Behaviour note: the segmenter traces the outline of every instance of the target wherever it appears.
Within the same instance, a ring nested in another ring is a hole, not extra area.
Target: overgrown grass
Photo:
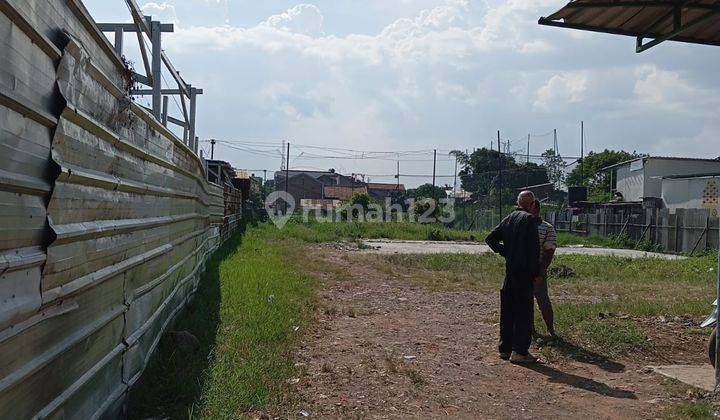
[[[316,280],[301,268],[309,260],[295,240],[275,241],[266,239],[267,225],[249,229],[241,241],[238,237],[231,241],[212,259],[200,285],[199,292],[189,310],[185,311],[175,323],[173,330],[188,330],[200,340],[201,351],[182,353],[166,338],[144,375],[144,383],[133,392],[131,418],[159,417],[184,418],[200,416],[208,418],[239,418],[249,411],[292,405],[293,394],[287,381],[295,375],[291,351],[298,335],[313,312]]]
[[[425,224],[406,222],[322,222],[311,219],[305,222],[298,218],[293,218],[281,229],[275,229],[277,232],[267,232],[276,238],[294,238],[306,242],[315,243],[364,239],[377,239],[381,238],[403,240],[435,240],[439,241],[460,240],[472,241],[479,240],[484,240],[484,236],[478,236],[479,232],[450,229],[438,224]]]
[[[682,260],[633,259],[610,256],[559,255],[553,265],[564,267],[563,277],[550,277],[550,287],[554,302],[556,331],[582,348],[608,356],[614,356],[647,350],[648,338],[633,319],[654,316],[684,316],[703,317],[709,310],[714,296],[717,260],[714,254]],[[455,254],[412,255],[395,254],[391,255],[371,255],[366,257],[371,264],[391,277],[420,283],[434,290],[471,289],[481,291],[497,290],[501,287],[504,274],[504,265],[502,259],[492,254],[477,255]],[[544,329],[538,312],[537,325],[542,333]]]

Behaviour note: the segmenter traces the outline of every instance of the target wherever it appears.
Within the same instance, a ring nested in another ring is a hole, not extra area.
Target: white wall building
[[[645,198],[663,198],[663,178],[675,176],[715,173],[720,174],[720,160],[714,159],[704,159],[661,157],[645,157],[619,163],[603,169],[610,170],[611,175],[616,182],[616,191],[621,193],[625,202],[636,202],[641,201]]]
[[[708,209],[715,218],[720,210],[720,173],[713,174],[703,174],[691,176],[672,176],[662,178],[662,197],[666,207],[673,211],[678,208],[689,209]]]

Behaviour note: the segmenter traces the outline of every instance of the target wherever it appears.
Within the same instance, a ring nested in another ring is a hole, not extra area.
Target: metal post
[[[581,175],[581,185],[584,185],[585,178],[584,169],[584,121],[581,121],[581,155],[580,159]]]
[[[285,183],[285,191],[286,195],[288,193],[289,179],[289,164],[290,146],[290,142],[287,143],[286,162],[286,166],[285,170],[286,174]],[[288,204],[286,200],[282,200],[285,202],[285,213],[287,213]]]
[[[168,113],[168,107],[169,97],[167,96],[163,96],[162,101],[162,122],[163,126],[167,127]]]
[[[114,31],[115,35],[114,42],[114,48],[118,55],[122,56],[123,52],[123,45],[124,31],[122,26],[117,26]]]
[[[715,389],[717,394],[720,383],[720,363],[718,363],[719,358],[718,355],[718,350],[720,350],[720,334],[716,334],[716,349],[715,372]],[[718,242],[719,246],[718,253],[718,271],[717,292],[716,296],[720,304],[720,242]],[[720,309],[717,314],[716,323],[716,329],[720,324]]]
[[[453,191],[454,195],[456,194],[457,190],[457,170],[458,162],[457,155],[456,155],[454,175]]]
[[[500,147],[500,132],[498,129],[497,134],[498,158],[498,185],[499,183],[498,192],[498,216],[502,218],[502,155]]]
[[[199,138],[199,136],[195,136],[194,145],[194,146],[193,150],[196,155],[198,154]]]
[[[399,189],[400,181],[400,163],[398,159],[397,164],[397,172],[396,176],[397,180],[397,184],[396,189],[400,190]]]
[[[530,146],[530,134],[528,134],[527,141],[527,165],[528,167],[526,169],[526,186],[529,186],[529,174]]]
[[[214,149],[216,142],[216,140],[215,139],[211,139],[210,144],[211,142],[211,160],[214,160]]]
[[[189,121],[187,121],[189,127],[188,127],[190,143],[194,142],[195,136],[195,129],[196,109],[196,105],[197,93],[195,87],[190,87],[190,100]],[[196,145],[189,145],[192,150],[196,150]]]
[[[434,149],[433,152],[433,171],[432,184],[434,188],[436,184],[436,149]]]
[[[161,87],[162,89],[161,80],[161,57],[162,53],[161,44],[161,36],[160,21],[151,21],[151,28],[152,58],[151,66],[152,68],[152,108],[153,114],[159,122],[161,118]]]

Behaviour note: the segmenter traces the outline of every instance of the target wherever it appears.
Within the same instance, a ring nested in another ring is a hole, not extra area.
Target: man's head
[[[535,199],[533,205],[532,210],[529,212],[536,216],[540,216],[540,212],[541,202],[537,199]]]
[[[521,208],[526,211],[531,212],[534,205],[535,199],[534,193],[528,190],[524,190],[518,195],[517,200],[517,205]]]

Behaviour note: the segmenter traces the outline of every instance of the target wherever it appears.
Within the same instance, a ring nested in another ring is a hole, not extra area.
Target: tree
[[[565,165],[561,156],[557,155],[553,149],[549,149],[542,153],[543,165],[546,168],[549,181],[553,183],[556,189],[560,189],[565,179],[564,169]]]
[[[610,199],[610,179],[608,171],[601,171],[602,168],[643,156],[635,152],[617,151],[607,149],[599,153],[591,152],[583,160],[582,164],[578,163],[574,169],[568,174],[565,181],[568,186],[588,186],[588,199],[592,201],[606,201]]]
[[[371,202],[371,197],[367,193],[361,192],[355,192],[352,196],[350,202],[349,202],[351,206],[357,205],[361,207],[363,210],[367,210]]]
[[[427,183],[420,186],[415,189],[409,189],[407,192],[407,196],[410,198],[420,199],[421,198],[431,198],[437,201],[443,198],[447,198],[447,194],[443,188]]]
[[[463,168],[459,173],[462,188],[471,193],[480,204],[486,206],[496,206],[500,189],[502,189],[503,204],[511,204],[514,200],[518,189],[524,186],[541,184],[549,182],[545,167],[531,162],[519,163],[510,155],[485,148],[481,148],[468,155],[459,151],[453,151],[452,154],[458,157],[458,162],[463,164]],[[499,165],[502,169],[502,188],[498,174]]]

